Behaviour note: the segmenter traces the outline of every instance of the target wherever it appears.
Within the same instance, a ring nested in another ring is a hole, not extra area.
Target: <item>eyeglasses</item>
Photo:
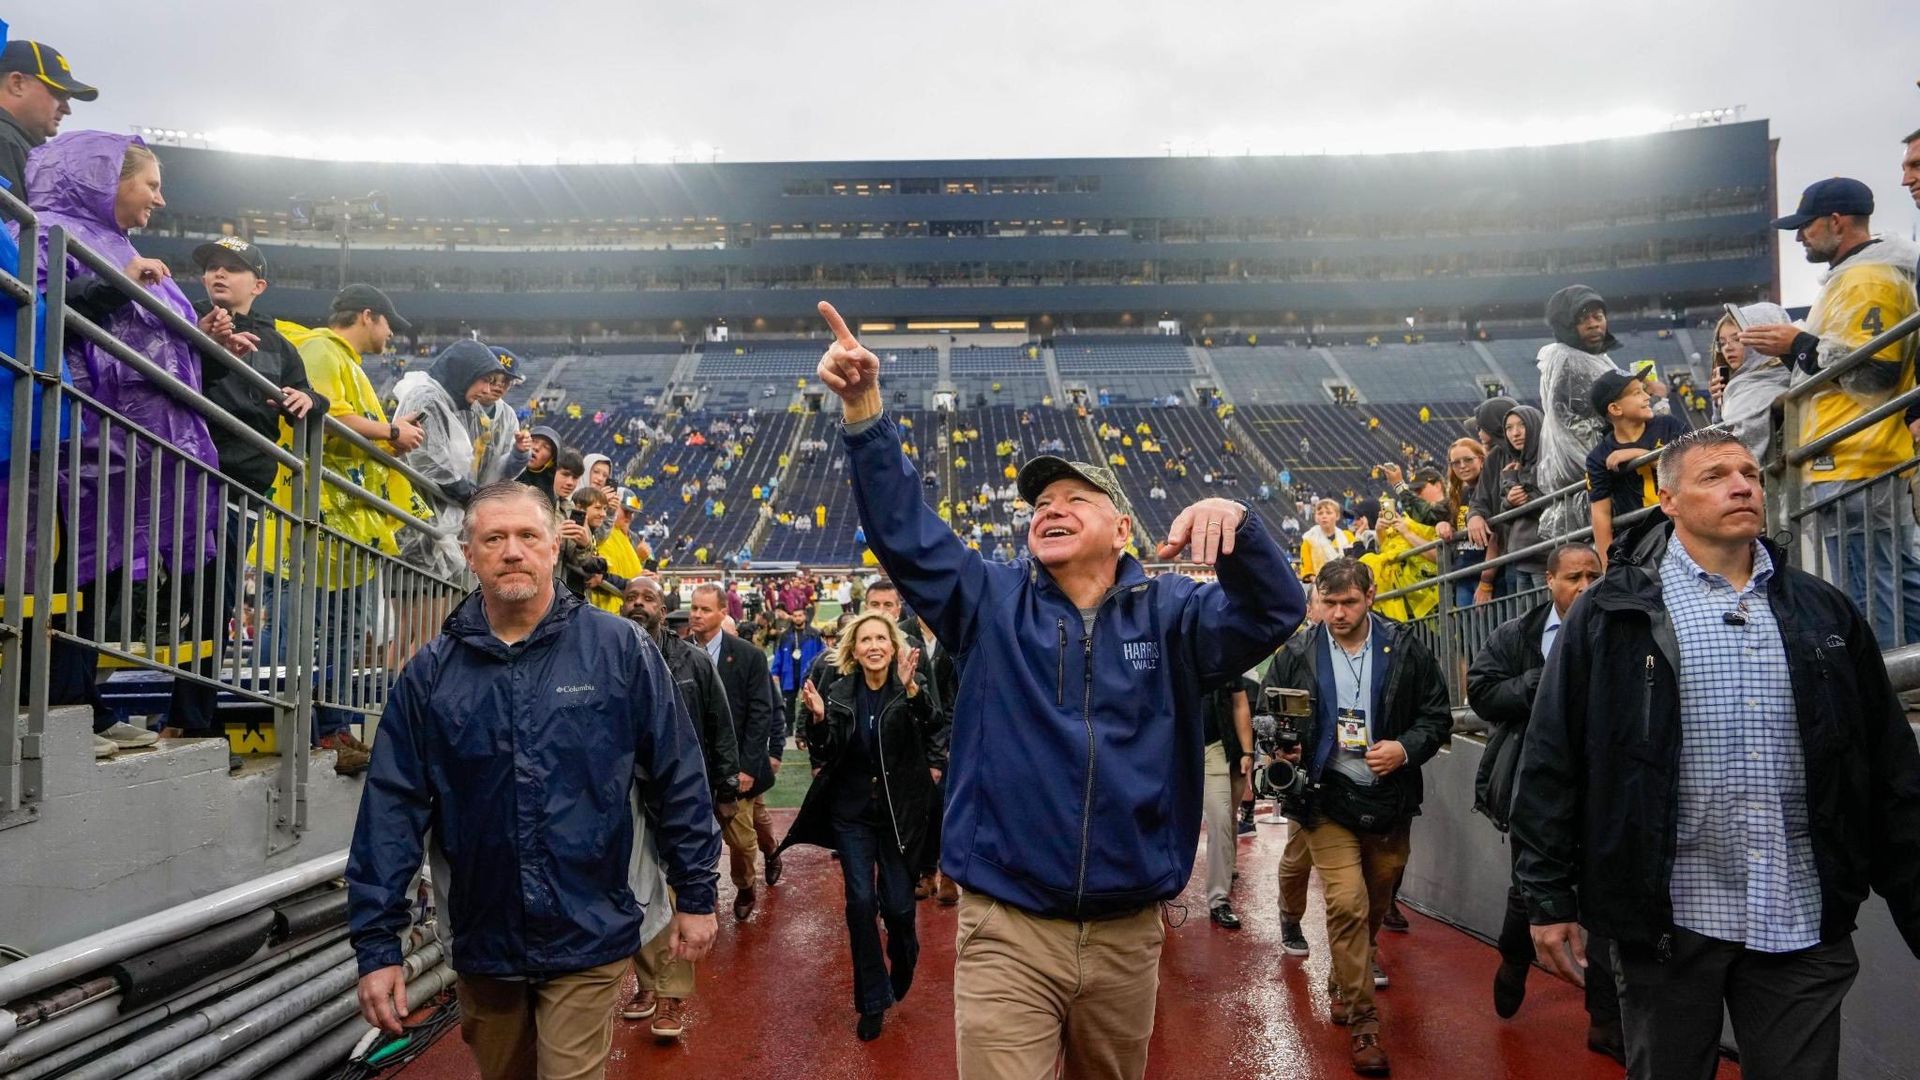
[[[1450,459],[1450,465],[1455,466],[1465,465],[1474,463],[1480,459],[1470,456],[1455,458]]]

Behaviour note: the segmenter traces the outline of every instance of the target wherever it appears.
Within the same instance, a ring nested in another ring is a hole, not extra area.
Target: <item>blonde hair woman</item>
[[[946,758],[947,728],[943,714],[932,706],[918,671],[919,651],[909,648],[897,623],[882,611],[858,614],[844,629],[830,659],[841,675],[824,696],[811,681],[802,681],[802,699],[810,716],[806,736],[817,773],[780,851],[796,844],[812,844],[837,851],[844,880],[859,1037],[868,1041],[880,1035],[885,1011],[907,994],[918,957],[913,871]],[[880,923],[887,932],[883,951]]]

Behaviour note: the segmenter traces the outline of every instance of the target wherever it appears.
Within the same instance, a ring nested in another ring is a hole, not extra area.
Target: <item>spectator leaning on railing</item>
[[[1773,222],[1778,229],[1793,231],[1811,262],[1828,264],[1803,329],[1790,325],[1753,326],[1740,334],[1743,345],[1764,355],[1784,357],[1802,382],[1915,312],[1916,244],[1897,236],[1874,236],[1869,229],[1873,205],[1871,189],[1857,179],[1831,178],[1808,186],[1796,211]],[[1845,561],[1847,591],[1868,613],[1883,649],[1920,641],[1920,559],[1914,551],[1912,499],[1905,484],[1889,478],[1853,492],[1817,513],[1830,574]],[[1916,337],[1910,334],[1813,392],[1805,403],[1797,441],[1804,445],[1915,387]],[[1824,500],[1901,464],[1914,454],[1914,439],[1900,415],[1893,415],[1845,440],[1803,466],[1807,503]],[[1899,576],[1902,631],[1896,636],[1895,575]]]
[[[411,329],[384,294],[371,286],[356,283],[341,290],[332,301],[327,326],[313,330],[287,321],[275,324],[298,348],[311,384],[329,403],[329,417],[396,455],[418,448],[424,435],[414,418],[403,416],[390,422],[363,367],[363,356],[385,353],[395,331]],[[353,669],[365,636],[385,606],[370,562],[345,545],[323,538],[318,600],[329,614],[317,646],[324,685],[335,685],[337,673]],[[287,576],[297,552],[274,516],[262,523],[259,544],[267,570],[259,582],[264,625],[260,653],[284,663],[287,645],[300,631],[285,624],[292,614]],[[323,440],[323,466],[401,509],[424,518],[432,514],[405,476],[342,437],[330,434]],[[399,557],[398,531],[404,526],[385,512],[331,483],[321,483],[320,520],[328,530],[388,556]],[[314,744],[337,752],[335,771],[345,775],[364,771],[369,760],[367,746],[348,730],[356,714],[331,705],[315,705]],[[271,493],[282,510],[293,509],[291,473],[282,467]],[[283,448],[295,449],[290,431],[283,426]]]
[[[211,557],[220,507],[217,489],[198,499],[197,483],[220,462],[205,418],[105,350],[72,333],[65,358],[76,389],[123,416],[131,424],[114,424],[101,465],[102,419],[93,409],[84,409],[78,467],[69,466],[63,482],[78,488],[78,513],[63,531],[61,557],[82,587],[102,579],[107,611],[88,608],[76,617],[77,633],[89,637],[121,601],[124,583],[158,580],[163,574],[194,570]],[[127,267],[160,302],[191,322],[195,312],[162,263],[140,258],[127,234],[146,225],[155,209],[164,206],[158,161],[138,138],[88,131],[63,135],[35,149],[28,160],[28,200],[41,221],[38,284],[43,290],[50,272],[74,279],[94,276],[74,255],[59,269],[46,265],[50,228],[58,226],[113,264]],[[192,344],[139,303],[108,303],[103,328],[194,391],[202,390],[202,363]],[[153,734],[115,721],[95,702],[96,753],[104,755],[121,746],[151,744]],[[164,457],[157,486],[149,478],[157,439],[174,445],[192,462],[182,491],[171,454]],[[61,648],[54,663],[74,677],[86,679],[91,658],[83,651]],[[121,526],[130,502],[133,522],[130,533]],[[181,539],[176,549],[174,513],[180,513]],[[107,524],[103,534],[95,526],[102,512]],[[150,540],[160,562],[149,564]]]
[[[1791,372],[1780,358],[1761,354],[1740,343],[1741,328],[1729,314],[1716,323],[1711,351],[1712,371],[1708,388],[1714,404],[1712,419],[1715,424],[1730,426],[1753,455],[1763,463],[1771,457],[1775,426],[1774,414],[1777,402],[1790,386]],[[1747,326],[1787,325],[1791,321],[1785,310],[1775,303],[1759,303],[1740,308],[1741,318]]]
[[[234,355],[281,390],[272,398],[225,364],[208,361],[205,373],[205,396],[267,440],[277,440],[283,417],[296,424],[316,409],[323,416],[329,404],[310,387],[301,355],[268,318],[253,314],[253,304],[267,289],[267,266],[257,247],[235,236],[197,246],[192,255],[209,298],[195,306],[203,330],[226,341]],[[255,530],[240,492],[224,492],[225,564],[221,576],[202,571],[182,583],[183,598],[199,591],[206,628],[196,628],[188,640],[223,634],[242,592],[243,570]],[[212,686],[175,679],[167,718],[167,736],[225,737],[214,715],[217,691]],[[217,426],[210,428],[223,472],[252,494],[269,492],[279,466],[276,460]],[[200,672],[212,675],[214,655],[201,661]]]

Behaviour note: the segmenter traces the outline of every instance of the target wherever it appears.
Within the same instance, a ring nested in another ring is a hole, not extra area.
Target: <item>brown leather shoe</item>
[[[317,749],[334,751],[336,756],[334,770],[338,775],[347,776],[364,773],[370,765],[370,747],[347,731],[343,730],[321,738],[317,744]]]
[[[938,886],[936,894],[938,903],[942,906],[954,906],[958,903],[960,896],[960,891],[957,883],[943,874],[938,877]]]
[[[641,989],[621,1011],[621,1018],[634,1021],[651,1019],[657,1011],[659,1000],[655,991],[648,989]]]
[[[918,877],[914,889],[914,900],[923,901],[930,898],[934,891],[933,877],[929,875]]]
[[[654,1017],[649,1032],[658,1040],[678,1040],[686,1029],[686,1002],[676,998],[661,998],[658,1012]]]
[[[1351,1062],[1354,1072],[1363,1075],[1387,1075],[1390,1070],[1388,1056],[1380,1044],[1378,1035],[1374,1033],[1354,1034],[1351,1041]]]
[[[737,921],[745,921],[753,912],[756,900],[754,888],[750,886],[739,889],[733,908],[733,912]]]

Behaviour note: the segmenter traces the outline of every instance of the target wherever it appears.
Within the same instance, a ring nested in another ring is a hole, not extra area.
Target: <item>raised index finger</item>
[[[835,335],[838,344],[848,348],[857,347],[858,343],[842,317],[831,303],[823,300],[818,303],[818,310]]]

